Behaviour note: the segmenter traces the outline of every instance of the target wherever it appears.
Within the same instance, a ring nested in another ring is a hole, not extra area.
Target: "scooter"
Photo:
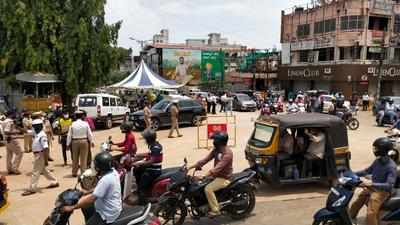
[[[207,179],[200,180],[194,176],[196,171],[195,169],[192,175],[187,175],[188,171],[186,169],[184,174],[169,186],[169,191],[162,196],[154,211],[154,214],[159,217],[163,225],[168,224],[179,225],[183,224],[188,214],[194,219],[198,220],[202,217],[206,217],[209,211],[208,201],[205,195],[204,188],[213,180]],[[232,218],[237,220],[246,218],[254,209],[256,200],[253,186],[252,185],[252,180],[256,174],[253,170],[246,170],[244,171],[233,175],[231,182],[228,186],[215,193],[221,209],[221,213],[229,215]]]
[[[76,187],[80,183],[84,190],[88,184],[84,184],[89,182],[89,187],[93,182],[92,180],[93,176],[91,170],[87,170],[79,177],[77,183],[73,189],[68,189],[59,194],[55,202],[55,206],[51,213],[46,219],[42,225],[65,225],[70,224],[69,220],[73,212],[64,212],[63,209],[66,206],[71,206],[76,204],[83,195],[83,192]],[[148,206],[124,207],[119,217],[112,225],[160,225],[160,222],[158,218],[153,216],[150,212],[151,208],[151,204],[146,205]]]
[[[362,181],[357,175],[350,171],[346,171],[338,180],[338,184],[330,190],[327,200],[325,208],[319,210],[314,216],[313,225],[327,224],[332,225],[352,225],[352,221],[348,212],[348,207],[351,200],[354,194],[355,189],[361,185]],[[400,190],[396,190],[394,194],[384,203],[381,209],[383,211],[387,211],[387,213],[383,216],[381,220],[391,222],[395,221],[400,222]]]

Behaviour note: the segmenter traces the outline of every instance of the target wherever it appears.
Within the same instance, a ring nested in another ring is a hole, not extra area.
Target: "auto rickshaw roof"
[[[261,116],[261,120],[265,121],[269,121],[273,123],[279,124],[281,129],[285,129],[291,127],[337,127],[339,124],[344,126],[343,120],[336,116],[326,114],[318,113],[297,113],[295,114],[277,115],[265,116]]]

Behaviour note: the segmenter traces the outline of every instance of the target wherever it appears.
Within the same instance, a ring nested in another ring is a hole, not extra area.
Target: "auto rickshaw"
[[[333,182],[338,176],[342,172],[350,168],[349,162],[351,157],[348,145],[347,129],[345,123],[339,118],[335,116],[317,113],[300,113],[296,114],[284,115],[260,116],[255,123],[255,127],[246,147],[245,153],[251,169],[256,171],[259,179],[276,186],[284,184],[292,184],[318,182]],[[319,132],[319,136],[324,135],[320,146],[321,153],[319,158],[308,152],[316,148],[310,149],[311,143],[314,139],[310,139],[310,130]],[[284,149],[291,149],[291,151],[281,151]]]

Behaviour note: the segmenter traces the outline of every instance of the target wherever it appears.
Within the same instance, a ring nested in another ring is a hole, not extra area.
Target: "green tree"
[[[64,83],[62,92],[66,101],[78,93],[91,91],[97,86],[105,83],[110,72],[118,67],[122,52],[116,45],[121,22],[109,25],[105,23],[104,13],[105,0],[1,0],[0,5],[0,77],[11,76],[24,71],[38,71],[56,74]]]

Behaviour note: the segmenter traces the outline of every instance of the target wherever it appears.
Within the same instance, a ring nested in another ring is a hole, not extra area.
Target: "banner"
[[[162,66],[163,76],[167,79],[171,80],[175,80],[179,83],[184,83],[190,77],[195,81],[200,81],[201,54],[200,50],[172,49],[164,48],[162,55]]]
[[[208,138],[210,139],[216,131],[217,132],[222,132],[227,133],[227,124],[208,124],[207,130]]]
[[[221,51],[202,51],[201,58],[201,81],[204,83],[215,81],[223,81],[224,79],[224,53]]]

